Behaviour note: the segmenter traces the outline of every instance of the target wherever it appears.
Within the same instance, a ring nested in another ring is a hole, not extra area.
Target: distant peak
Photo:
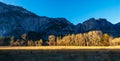
[[[104,18],[100,18],[96,21],[104,23],[108,23],[113,24],[111,22],[107,21],[108,20]]]
[[[62,17],[60,18],[54,18],[56,19],[65,20],[67,19]]]
[[[98,19],[96,20],[103,20],[108,21],[104,18],[100,18]]]
[[[91,18],[83,22],[84,23],[96,22],[96,19],[95,18]]]
[[[93,22],[97,20],[95,18],[91,18],[86,21],[88,22]]]
[[[91,19],[87,19],[90,20],[95,20],[95,18],[89,18]]]

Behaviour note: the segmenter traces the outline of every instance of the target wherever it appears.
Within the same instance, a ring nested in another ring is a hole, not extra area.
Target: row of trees
[[[41,39],[36,41],[28,40],[27,38],[27,34],[23,34],[23,36],[22,34],[20,39],[17,39],[15,40],[14,36],[10,37],[0,37],[0,45],[3,46],[9,46],[7,45],[12,46],[41,46],[43,44],[43,40]]]
[[[11,37],[10,46],[41,46],[43,42],[42,39],[41,39],[37,41],[27,40],[27,38],[26,40],[27,36],[28,35],[24,34],[21,36],[21,40],[19,39],[18,39],[15,41],[13,36]]]
[[[116,38],[114,38],[111,42],[111,46],[113,46],[120,45],[120,37]]]
[[[49,41],[46,42],[50,45],[48,46],[56,46],[54,45],[59,46],[109,46],[110,44],[110,42],[113,38],[107,34],[104,34],[100,31],[89,31],[91,32],[81,34],[77,34],[67,35],[61,38],[62,37],[55,37],[54,35],[50,35],[49,37]]]
[[[114,38],[114,39],[110,36],[108,34],[104,34],[100,31],[91,31],[87,33],[84,33],[80,34],[82,33],[78,34],[70,34],[63,36],[65,37],[51,35],[49,36],[48,37],[48,42],[47,40],[44,44],[46,44],[50,46],[105,46],[116,45],[120,45],[120,38]],[[42,46],[43,44],[43,40],[42,39],[35,41],[29,40],[28,41],[27,36],[28,35],[25,34],[21,35],[21,39],[16,39],[15,41],[14,36],[8,38],[4,38],[0,37],[0,45],[4,46],[3,45],[18,46]]]

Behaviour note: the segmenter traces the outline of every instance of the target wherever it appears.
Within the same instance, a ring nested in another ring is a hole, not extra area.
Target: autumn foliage
[[[112,37],[107,34],[104,34],[100,31],[89,31],[91,32],[80,34],[82,33],[78,34],[73,34],[69,35],[71,34],[65,36],[61,38],[62,37],[56,37],[52,35],[48,36],[51,37],[49,41],[49,46],[52,46],[50,45],[55,46],[53,45],[60,46],[109,46],[110,44],[111,39],[112,41]],[[53,41],[51,41],[52,38]]]
[[[14,36],[10,37],[5,37],[7,38],[3,37],[0,37],[0,45],[3,46],[9,45],[10,46],[41,46],[45,45],[54,46],[111,46],[120,45],[120,38],[114,38],[106,33],[103,34],[101,31],[90,31],[86,33],[73,34],[69,34],[64,36],[60,36],[50,35],[48,37],[48,41],[44,41],[41,39],[35,41],[31,40],[28,40],[27,38],[27,34],[23,34],[21,35],[21,39],[15,39]]]

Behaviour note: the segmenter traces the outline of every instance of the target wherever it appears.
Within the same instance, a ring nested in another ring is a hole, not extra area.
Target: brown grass
[[[19,46],[21,47],[15,46],[14,47],[8,46],[0,46],[0,50],[120,50],[120,46]]]

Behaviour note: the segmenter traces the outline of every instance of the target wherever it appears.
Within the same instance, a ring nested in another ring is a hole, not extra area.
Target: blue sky
[[[81,23],[86,20],[90,18],[94,18],[93,17],[97,19],[100,18],[105,18],[109,21],[115,24],[115,23],[120,22],[120,0],[0,0],[0,1],[5,2],[5,3],[14,5],[21,6],[28,10],[33,12],[40,16],[45,16],[54,18],[59,17],[63,17],[67,19],[71,22],[75,24]]]

